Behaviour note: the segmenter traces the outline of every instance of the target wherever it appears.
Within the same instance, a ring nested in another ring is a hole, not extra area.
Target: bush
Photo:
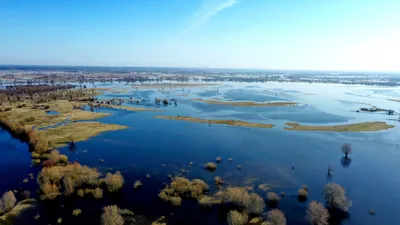
[[[85,191],[81,189],[80,188],[77,192],[77,195],[80,197],[84,197],[85,193]]]
[[[222,178],[218,176],[217,175],[214,179],[216,185],[218,186],[223,184],[224,182]]]
[[[216,157],[216,162],[219,163],[223,160],[222,159],[221,157]]]
[[[281,211],[277,209],[273,209],[267,213],[267,220],[270,225],[286,225],[286,219],[282,211]]]
[[[124,224],[124,220],[119,211],[119,208],[115,205],[111,205],[113,206],[107,206],[103,208],[103,213],[101,216],[101,224],[104,225],[122,225]]]
[[[267,198],[270,202],[275,203],[279,202],[281,199],[276,193],[272,192],[268,192],[267,194]]]
[[[210,206],[214,205],[219,204],[221,203],[221,199],[214,197],[212,197],[204,195],[202,196],[198,199],[198,203],[203,206]]]
[[[298,197],[300,200],[307,199],[308,195],[308,191],[306,189],[302,188],[298,190]]]
[[[229,225],[242,225],[247,224],[248,219],[248,215],[245,213],[241,213],[235,210],[233,210],[229,212],[227,216],[227,220]]]
[[[55,184],[46,183],[41,186],[41,191],[42,189],[43,195],[41,197],[42,199],[46,199],[53,200],[60,194],[59,189]]]
[[[345,197],[346,190],[338,184],[334,182],[331,182],[326,185],[323,192],[323,195],[327,205],[332,208],[341,210],[347,212],[349,208],[353,204]]]
[[[99,199],[103,197],[103,190],[99,188],[96,188],[92,193],[92,194],[95,199]]]
[[[198,199],[202,197],[203,193],[209,189],[208,185],[203,181],[198,179],[194,179],[191,181],[185,178],[179,177],[173,179],[170,185],[165,187],[159,194],[159,197],[164,200],[164,201],[169,202],[174,205],[180,205],[182,200],[181,197],[192,198]]]
[[[15,196],[13,192],[11,191],[7,191],[9,192],[5,192],[2,197],[0,203],[0,211],[4,211],[5,212],[11,210],[15,205],[17,201]]]
[[[236,205],[238,207],[245,208],[249,208],[252,200],[247,190],[243,188],[235,187],[229,187],[225,190],[217,193],[216,195],[220,197],[223,203],[228,203]]]
[[[120,190],[122,187],[124,183],[124,180],[120,172],[118,170],[115,174],[107,173],[105,178],[104,181],[108,190],[108,191],[112,192],[116,192]]]
[[[81,214],[82,212],[82,210],[80,209],[74,209],[72,213],[73,216],[77,216]]]
[[[133,186],[134,189],[140,188],[142,186],[142,182],[139,180],[135,181],[135,182]]]
[[[217,167],[217,165],[216,164],[212,162],[208,162],[208,163],[204,165],[204,168],[207,170],[211,171],[215,171]]]
[[[328,225],[329,213],[328,211],[322,204],[315,201],[313,201],[308,205],[308,209],[306,211],[306,217],[310,224],[315,225]]]
[[[52,167],[56,165],[56,161],[52,160],[53,159],[49,159],[45,161],[42,163],[43,168],[44,167]]]
[[[249,213],[258,215],[263,213],[265,209],[266,206],[262,197],[255,193],[251,193],[250,196],[250,201],[251,201],[249,206],[247,209],[247,210]]]

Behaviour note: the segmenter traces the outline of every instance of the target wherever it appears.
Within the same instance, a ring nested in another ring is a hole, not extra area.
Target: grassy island
[[[206,100],[199,98],[194,98],[190,100],[205,102],[203,103],[222,105],[241,106],[294,106],[298,104],[294,102],[261,102],[243,101],[239,102],[227,101],[207,100]]]
[[[330,126],[308,126],[302,125],[298,123],[286,123],[286,125],[291,127],[286,127],[283,129],[287,130],[291,130],[312,131],[323,131],[344,132],[359,132],[378,131],[385,130],[395,127],[392,125],[390,125],[384,122],[364,122],[362,123],[353,124]]]
[[[51,146],[56,148],[59,147],[64,146],[68,143],[72,141],[77,142],[86,140],[103,132],[110,131],[118,130],[128,128],[125,126],[110,124],[104,124],[97,122],[79,122],[75,123],[71,123],[59,126],[55,128],[51,128],[41,131],[37,131],[47,137],[48,141],[49,141]]]
[[[156,116],[155,118],[165,119],[174,120],[179,120],[184,121],[201,123],[216,124],[223,124],[231,126],[249,127],[262,128],[271,128],[275,126],[273,124],[253,123],[237,120],[212,120],[196,118],[191,117],[187,116]]]

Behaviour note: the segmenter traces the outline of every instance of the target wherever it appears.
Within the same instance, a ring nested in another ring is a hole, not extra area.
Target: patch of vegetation
[[[209,162],[205,164],[204,167],[206,170],[211,171],[215,171],[217,167],[217,165],[216,164],[212,162]]]
[[[122,225],[124,224],[124,220],[120,213],[119,208],[115,205],[111,205],[113,206],[107,206],[103,208],[103,213],[101,216],[101,224],[104,225]]]
[[[286,218],[282,211],[281,211],[277,209],[273,209],[267,213],[267,222],[271,225],[286,225]]]
[[[329,207],[347,212],[350,207],[351,207],[352,203],[345,195],[346,191],[343,187],[338,184],[334,182],[331,182],[326,185],[323,192],[323,195],[326,203]]]
[[[194,179],[191,181],[185,178],[179,177],[175,177],[172,181],[170,185],[165,187],[159,194],[159,196],[163,201],[169,202],[173,205],[178,206],[181,204],[182,198],[191,198],[200,199],[203,195],[209,188],[207,184],[203,181],[199,179]]]
[[[269,201],[272,203],[277,203],[282,199],[274,192],[268,192],[267,195],[268,202]]]
[[[133,186],[134,189],[138,189],[139,188],[143,185],[141,181],[139,180],[135,181],[135,182]]]
[[[72,211],[72,215],[75,216],[79,216],[82,212],[82,210],[80,209],[75,209]]]
[[[328,211],[322,204],[315,201],[311,201],[313,202],[310,202],[306,211],[306,217],[310,224],[317,225],[327,225],[329,224],[329,220],[328,222],[330,216]]]
[[[216,124],[222,124],[232,126],[248,127],[261,128],[271,128],[275,126],[273,124],[253,123],[237,120],[211,120],[196,118],[191,117],[187,116],[156,116],[155,118],[184,121],[201,123]]]
[[[235,211],[237,210],[233,210],[229,212],[227,216],[227,220],[229,225],[242,225],[247,224],[248,219],[248,215],[246,213]]]
[[[109,173],[107,173],[105,179],[104,177],[104,182],[106,186],[108,191],[112,192],[116,192],[120,190],[124,184],[124,180],[123,177],[119,171],[118,170],[115,174]]]
[[[346,125],[326,126],[305,126],[298,123],[287,123],[285,124],[291,127],[286,127],[283,129],[288,130],[292,130],[313,131],[324,131],[345,132],[359,132],[378,131],[385,130],[395,127],[392,125],[388,125],[387,123],[383,122],[362,122],[364,123],[350,124]]]
[[[227,101],[206,100],[198,98],[193,98],[195,99],[190,99],[192,100],[199,101],[210,104],[224,105],[239,106],[294,106],[298,104],[294,102],[257,102],[243,101],[239,102]]]

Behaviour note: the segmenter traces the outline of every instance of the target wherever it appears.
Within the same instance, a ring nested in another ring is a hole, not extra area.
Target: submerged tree
[[[347,143],[346,143],[342,145],[341,149],[343,153],[344,153],[346,158],[348,157],[348,154],[351,154],[352,150],[351,144]]]
[[[323,192],[323,195],[327,205],[332,208],[341,210],[347,212],[349,208],[350,208],[352,204],[350,200],[347,199],[345,195],[346,191],[345,189],[338,184],[334,182],[331,182],[326,185]]]
[[[328,222],[329,216],[330,216],[328,211],[322,204],[315,201],[313,201],[308,205],[308,209],[306,211],[306,217],[310,224],[315,225],[326,225],[330,224]]]

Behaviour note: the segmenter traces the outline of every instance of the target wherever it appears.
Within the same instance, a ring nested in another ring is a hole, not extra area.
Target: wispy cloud
[[[176,37],[177,40],[185,34],[193,30],[209,21],[210,19],[222,11],[233,6],[239,2],[241,0],[203,0],[202,4],[193,16],[192,22],[186,27],[180,31]]]

